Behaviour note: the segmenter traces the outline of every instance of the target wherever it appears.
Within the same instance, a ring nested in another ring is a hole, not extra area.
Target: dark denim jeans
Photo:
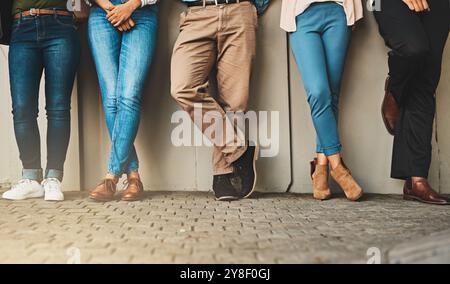
[[[44,178],[56,178],[62,181],[64,165],[70,137],[70,118],[71,96],[75,76],[80,57],[80,40],[72,17],[55,15],[21,17],[13,23],[12,39],[9,51],[9,69],[15,134],[23,167],[23,178],[40,181],[43,177],[41,162],[40,135],[37,122],[38,112],[39,90],[42,75],[45,71],[45,96],[48,125],[47,134],[47,169]]]
[[[89,42],[96,67],[102,95],[104,112],[107,126],[112,142],[108,168],[109,173],[120,176],[124,173],[137,171],[139,167],[138,159],[134,144],[139,125],[142,100],[142,97],[156,46],[158,23],[158,6],[152,5],[137,9],[131,16],[136,25],[132,30],[123,33],[117,30],[106,18],[106,12],[97,5],[92,7],[88,25]],[[124,2],[120,0],[112,0],[111,2],[116,5]]]

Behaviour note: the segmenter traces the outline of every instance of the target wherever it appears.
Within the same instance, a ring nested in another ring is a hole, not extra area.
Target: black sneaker
[[[255,189],[257,177],[256,166],[256,161],[259,155],[259,145],[249,145],[245,153],[237,160],[233,163],[234,171],[235,175],[241,178],[242,183],[242,187],[240,188],[239,195],[240,198],[247,198],[251,196]]]
[[[235,187],[240,187],[240,178],[236,177],[232,172],[232,174],[214,175],[213,180],[213,189],[217,201],[233,201],[239,199],[239,194]]]

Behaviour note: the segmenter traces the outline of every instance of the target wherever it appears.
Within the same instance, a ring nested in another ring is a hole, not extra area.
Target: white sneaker
[[[26,179],[22,179],[15,185],[9,190],[3,193],[2,197],[5,199],[14,200],[22,200],[32,198],[39,198],[44,196],[44,190],[40,183],[34,180]]]
[[[61,183],[58,179],[54,178],[47,178],[49,179],[45,179],[42,183],[42,185],[45,191],[45,198],[43,198],[47,201],[62,201],[64,200],[64,196],[61,189]]]

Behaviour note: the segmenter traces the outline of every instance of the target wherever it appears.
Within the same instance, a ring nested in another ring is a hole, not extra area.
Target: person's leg
[[[312,6],[302,14],[297,17],[297,31],[290,34],[290,44],[303,80],[308,102],[310,105],[313,122],[316,132],[316,148],[317,158],[311,162],[311,176],[313,184],[313,195],[315,199],[324,200],[331,197],[331,192],[328,185],[328,158],[323,152],[321,141],[327,144],[326,133],[334,131],[335,137],[332,142],[328,142],[332,146],[336,145],[334,153],[328,153],[332,155],[340,152],[340,144],[337,132],[337,125],[332,106],[331,93],[327,70],[327,65],[324,48],[321,36],[321,26],[322,18],[317,6]]]
[[[432,150],[431,144],[435,111],[435,94],[440,78],[443,52],[447,39],[449,31],[449,18],[450,10],[448,1],[443,1],[429,0],[431,11],[420,15],[423,29],[426,33],[427,40],[426,42],[429,46],[429,51],[425,56],[419,72],[413,78],[409,84],[409,96],[405,101],[401,113],[399,123],[394,140],[394,144],[391,175],[393,178],[406,179],[413,177],[427,178],[431,162]]]
[[[225,120],[225,112],[215,99],[209,93],[209,76],[213,66],[217,59],[217,46],[216,39],[217,25],[219,21],[219,9],[212,6],[205,7],[207,8],[197,7],[191,8],[186,12],[181,15],[180,29],[180,33],[174,47],[172,58],[171,79],[172,85],[172,95],[177,102],[191,117],[196,125],[204,132],[214,122],[218,120]],[[233,172],[231,165],[226,162],[214,168],[214,175],[228,174]],[[194,120],[194,113],[199,112],[196,108],[201,107],[201,112],[202,116],[216,114],[217,118],[211,119],[211,123],[206,123],[203,121]],[[211,141],[215,141],[214,137],[208,137]],[[235,150],[230,149],[230,154]]]
[[[213,167],[217,173],[222,169],[233,168],[235,174],[241,178],[241,184],[240,197],[246,198],[250,196],[254,190],[256,183],[256,176],[255,159],[257,159],[258,151],[257,141],[245,142],[245,124],[244,115],[247,110],[253,61],[256,55],[256,31],[258,22],[256,9],[254,5],[248,2],[227,5],[222,11],[224,19],[218,34],[218,50],[217,75],[218,91],[222,107],[228,114],[234,126],[228,132],[225,128],[223,144],[214,146],[213,159]],[[233,140],[235,147],[229,144]]]
[[[106,17],[106,12],[100,6],[95,5],[91,8],[88,23],[88,40],[93,59],[95,64],[100,87],[106,124],[110,138],[111,138],[115,123],[117,114],[117,100],[116,93],[119,68],[119,63],[122,35],[117,29],[113,27]],[[99,185],[90,192],[89,197],[96,201],[108,201],[112,199],[116,191],[116,185],[120,179],[111,173],[107,173],[104,179]]]
[[[217,60],[217,26],[219,23],[219,11],[221,8],[213,6],[204,7],[193,7],[182,13],[180,17],[180,33],[174,47],[173,52],[171,66],[171,95],[181,107],[185,111],[189,114],[195,124],[204,133],[214,122],[227,120],[225,112],[220,105],[209,93],[209,76],[214,65]],[[229,201],[238,199],[238,194],[233,181],[233,168],[227,163],[220,168],[214,168],[213,189],[216,199],[222,201]],[[211,123],[205,122],[205,114],[210,115],[206,119],[211,119]],[[195,119],[194,115],[200,113],[202,117]],[[235,147],[230,147],[230,153],[235,152]],[[207,136],[215,145],[213,136]]]
[[[303,13],[297,17],[297,31],[290,34],[290,44],[303,80],[306,91],[307,99],[311,109],[311,113],[317,136],[316,152],[330,156],[339,153],[341,149],[341,145],[338,134],[336,118],[333,111],[332,100],[325,50],[321,36],[322,31],[321,29],[323,20],[322,15],[322,8],[327,6],[322,4],[312,6]]]
[[[322,40],[326,58],[328,76],[332,99],[332,108],[336,118],[338,121],[339,111],[339,102],[342,80],[347,52],[351,36],[351,28],[347,24],[345,13],[340,5],[330,6],[330,12],[334,11],[327,19],[326,28],[322,35]]]
[[[341,6],[335,4],[328,7],[330,13],[326,20],[326,26],[322,35],[322,40],[326,58],[328,78],[331,92],[332,104],[332,109],[337,123],[339,115],[339,102],[342,79],[348,47],[351,36],[351,29],[347,24],[345,12]],[[332,168],[336,168],[341,163],[342,159],[340,153],[335,153],[337,154],[327,156]]]
[[[70,121],[71,97],[74,81],[80,58],[81,50],[80,40],[72,17],[62,16],[50,16],[41,19],[47,21],[44,26],[47,33],[47,38],[41,42],[43,53],[45,76],[46,107],[48,123],[47,134],[47,167],[45,177],[46,179],[55,178],[62,182],[64,166],[70,137]]]
[[[36,41],[36,26],[33,18],[23,18],[14,22],[13,26],[12,39],[9,51],[9,63],[10,83],[13,113],[14,129],[17,144],[19,149],[20,157],[23,166],[22,179],[11,187],[12,188],[2,194],[2,198],[12,200],[20,200],[30,198],[36,198],[44,196],[44,191],[41,185],[43,175],[41,166],[40,143],[40,136],[37,122],[38,110],[39,86],[43,68],[43,64],[42,53]]]
[[[397,103],[401,105],[408,95],[408,86],[413,76],[420,71],[420,66],[423,60],[423,55],[428,51],[429,47],[426,33],[422,25],[419,15],[409,9],[407,5],[401,0],[381,0],[381,11],[373,11],[378,24],[380,34],[384,39],[386,45],[392,49],[389,53],[389,73],[390,79],[387,87],[390,93],[392,93]]]
[[[318,143],[317,147],[318,159],[311,162],[314,193],[314,197],[321,200],[329,198],[331,194],[327,182],[326,162],[324,156],[330,161],[332,167],[331,174],[346,194],[347,198],[354,201],[359,199],[362,195],[362,190],[353,178],[348,170],[342,162],[340,154],[341,148],[337,127],[337,118],[335,114],[338,105],[333,106],[333,101],[337,104],[345,59],[350,33],[342,7],[332,3],[314,4],[302,14],[297,17],[297,31],[290,35],[291,45],[305,85],[314,125],[316,130]]]
[[[119,70],[119,63],[122,35],[116,28],[114,28],[106,18],[106,12],[98,6],[91,7],[91,12],[88,23],[88,36],[90,48],[92,52],[94,62],[96,66],[102,97],[103,107],[108,132],[111,139],[116,119],[117,111],[117,86]],[[128,163],[128,168],[137,168],[138,162],[136,152],[133,146]]]
[[[12,40],[9,50],[9,68],[14,127],[15,135],[23,167],[23,171],[22,178],[34,180],[40,182],[43,178],[41,163],[40,142],[40,136],[37,121],[39,109],[38,103],[40,82],[43,69],[43,55],[41,50],[35,40],[32,39],[36,37],[36,31],[31,30],[35,23],[33,19],[28,18],[24,18],[15,22],[13,28]],[[26,65],[22,64],[27,61]]]
[[[135,153],[133,145],[136,137],[140,121],[141,103],[145,84],[150,68],[156,44],[156,39],[158,24],[158,6],[151,6],[136,10],[133,14],[133,19],[136,24],[133,29],[123,34],[120,53],[118,78],[116,94],[117,100],[117,113],[112,136],[112,144],[108,168],[109,172],[119,177],[125,172],[136,172],[138,169],[137,159],[135,165],[127,169],[130,153]]]

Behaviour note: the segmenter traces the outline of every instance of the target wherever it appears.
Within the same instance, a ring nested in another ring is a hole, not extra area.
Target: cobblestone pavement
[[[308,195],[278,194],[261,194],[252,199],[229,203],[215,202],[211,193],[192,192],[149,192],[143,201],[131,203],[116,201],[108,203],[95,203],[86,199],[86,193],[66,193],[66,202],[53,203],[37,200],[11,202],[0,199],[0,263],[66,263],[74,260],[74,256],[80,255],[81,263],[322,263],[367,262],[367,248],[374,247],[380,248],[384,262],[389,249],[398,244],[450,228],[450,207],[432,206],[403,201],[400,196],[369,195],[362,202],[352,203],[341,197],[328,201],[320,202],[314,200]]]

